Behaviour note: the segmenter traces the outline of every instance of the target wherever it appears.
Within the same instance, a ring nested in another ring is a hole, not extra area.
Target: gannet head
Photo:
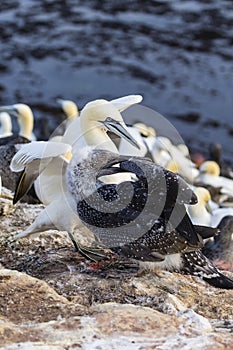
[[[210,205],[209,202],[211,200],[211,196],[209,191],[206,188],[202,187],[197,187],[194,191],[198,199],[198,204],[196,205],[199,205],[203,206],[207,209],[209,213],[212,213],[212,210]]]
[[[177,173],[179,172],[180,168],[178,164],[175,160],[171,159],[165,166],[166,169],[172,172]]]
[[[200,167],[199,169],[201,174],[207,174],[211,175],[216,176],[216,177],[220,175],[220,168],[218,164],[214,161],[205,161]]]
[[[147,137],[149,136],[148,129],[148,128],[144,123],[138,122],[136,123],[134,123],[133,126],[139,131],[142,136]]]
[[[68,118],[70,120],[74,120],[78,115],[79,117],[79,112],[77,106],[73,101],[69,100],[57,99],[56,101],[61,105],[62,109]]]
[[[101,99],[102,100],[97,100],[89,102],[85,106],[82,110],[80,115],[80,119],[81,127],[85,125],[85,130],[87,130],[89,125],[93,128],[97,128],[105,133],[108,131],[110,131],[121,137],[125,139],[130,143],[139,149],[141,149],[137,142],[128,131],[125,123],[119,111],[111,102]]]
[[[139,122],[135,123],[132,125],[139,131],[142,136],[147,137],[154,137],[156,136],[156,132],[154,128],[146,125],[146,124]]]
[[[18,118],[18,123],[20,127],[20,131],[19,133],[20,135],[29,139],[31,138],[32,131],[33,129],[34,119],[33,114],[31,109],[28,105],[20,103],[8,106],[2,106],[0,107],[0,111],[8,112]]]
[[[198,202],[207,203],[210,199],[211,201],[211,196],[209,191],[206,188],[202,187],[197,187],[194,191],[198,199]]]

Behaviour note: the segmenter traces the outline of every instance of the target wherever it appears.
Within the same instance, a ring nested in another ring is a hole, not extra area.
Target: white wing
[[[21,147],[19,151],[16,153],[12,159],[10,166],[11,171],[15,172],[19,172],[23,170],[28,164],[35,160],[42,159],[52,158],[64,155],[72,151],[72,147],[68,144],[57,142],[34,141]]]
[[[117,111],[121,112],[125,110],[131,106],[133,105],[141,102],[143,98],[141,95],[129,95],[127,96],[126,96],[116,99],[109,101],[119,110]]]

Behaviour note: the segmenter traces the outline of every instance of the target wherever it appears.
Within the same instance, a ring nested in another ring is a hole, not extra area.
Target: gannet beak
[[[14,107],[14,105],[11,105],[7,106],[0,106],[0,112],[8,112],[8,113],[13,115],[17,117],[18,117],[18,112],[17,108]]]
[[[100,121],[100,123],[104,124],[104,125],[106,128],[108,130],[123,138],[129,142],[131,144],[137,148],[140,149],[140,147],[138,143],[128,131],[125,126],[124,123],[119,122],[109,117],[104,121]]]

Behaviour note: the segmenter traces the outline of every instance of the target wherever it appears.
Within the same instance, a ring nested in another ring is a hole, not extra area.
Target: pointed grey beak
[[[140,149],[140,147],[138,143],[127,130],[123,123],[121,123],[109,117],[104,121],[100,121],[100,123],[104,124],[104,125],[107,129],[108,130],[114,133],[120,137],[125,139],[126,140],[131,144],[137,148]]]
[[[18,116],[18,112],[16,108],[12,105],[8,105],[10,106],[0,106],[0,112],[8,112],[8,113],[13,115],[17,117]]]

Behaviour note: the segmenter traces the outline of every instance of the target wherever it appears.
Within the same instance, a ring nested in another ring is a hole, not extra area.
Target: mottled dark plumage
[[[233,267],[233,242],[232,238],[233,232],[233,216],[228,216],[224,217],[221,221],[218,226],[219,232],[219,234],[214,237],[214,240],[209,240],[205,245],[202,251],[207,257],[213,261],[221,261],[230,266]]]
[[[187,253],[181,255],[182,259],[182,269],[177,271],[182,273],[189,274],[197,276],[201,278],[211,285],[218,288],[229,289],[233,289],[233,280],[222,274],[204,254],[199,250],[198,251]]]
[[[19,135],[13,135],[9,136],[0,138],[0,146],[12,145],[28,143],[31,142],[31,141],[24,137]]]
[[[123,156],[119,156],[107,151],[92,151],[82,162],[71,165],[68,180],[72,194],[76,201],[78,214],[83,222],[100,240],[104,244],[117,254],[145,262],[153,262],[158,263],[166,261],[167,256],[177,255],[181,262],[178,270],[191,274],[198,275],[214,286],[225,288],[233,288],[233,282],[218,271],[206,257],[202,256],[200,249],[203,245],[201,236],[210,237],[211,233],[216,234],[216,229],[207,228],[207,230],[202,226],[194,226],[186,212],[185,204],[191,205],[197,203],[197,198],[187,184],[179,175],[172,173],[144,158]],[[131,181],[126,181],[119,184],[101,184],[99,178],[104,175],[115,174],[121,172],[129,172],[135,174],[135,179]],[[86,169],[91,173],[88,182]],[[171,271],[175,269],[169,261]],[[204,274],[200,274],[203,269]]]

